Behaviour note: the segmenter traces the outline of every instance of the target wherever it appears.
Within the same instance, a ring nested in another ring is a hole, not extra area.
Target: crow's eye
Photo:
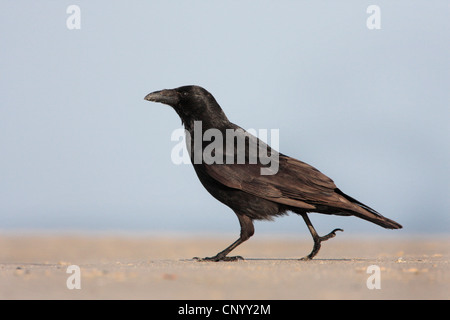
[[[184,92],[181,94],[185,97],[188,96],[188,92]]]

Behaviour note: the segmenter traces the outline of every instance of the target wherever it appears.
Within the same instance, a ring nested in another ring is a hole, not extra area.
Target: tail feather
[[[345,198],[353,204],[357,206],[359,210],[354,210],[353,214],[358,217],[376,224],[388,229],[401,229],[402,225],[394,221],[383,216],[375,210],[353,198],[342,192],[340,189],[336,188],[334,191]]]

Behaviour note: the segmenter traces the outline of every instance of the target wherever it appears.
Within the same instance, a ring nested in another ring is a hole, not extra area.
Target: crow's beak
[[[166,90],[168,89],[164,90],[153,92],[147,95],[146,95],[144,99],[149,101],[158,102],[172,106],[173,106],[177,105],[179,101],[179,97],[178,93],[174,90]]]

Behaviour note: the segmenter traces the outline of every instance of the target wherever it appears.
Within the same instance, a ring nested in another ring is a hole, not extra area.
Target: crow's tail
[[[399,229],[403,227],[400,224],[394,221],[383,216],[375,210],[366,205],[347,195],[340,190],[336,187],[335,192],[342,196],[356,206],[356,210],[352,210],[353,214],[358,217],[374,223],[388,229]]]

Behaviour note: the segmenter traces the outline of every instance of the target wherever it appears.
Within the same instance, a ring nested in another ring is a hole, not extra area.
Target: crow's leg
[[[318,235],[311,222],[307,214],[302,214],[302,216],[304,220],[307,225],[310,232],[312,236],[314,241],[314,245],[312,250],[310,254],[309,255],[302,258],[300,259],[303,260],[310,260],[315,256],[316,256],[319,251],[321,247],[321,242],[327,240],[336,236],[336,231],[344,231],[341,229],[335,229],[328,234],[322,237]]]
[[[240,223],[241,229],[240,235],[239,239],[238,239],[225,249],[212,257],[208,257],[202,258],[194,257],[195,260],[200,261],[215,261],[213,262],[222,261],[230,261],[245,260],[240,256],[234,256],[228,257],[227,255],[234,249],[242,243],[250,238],[254,233],[254,228],[253,224],[252,219],[247,216],[243,215],[237,214]]]

